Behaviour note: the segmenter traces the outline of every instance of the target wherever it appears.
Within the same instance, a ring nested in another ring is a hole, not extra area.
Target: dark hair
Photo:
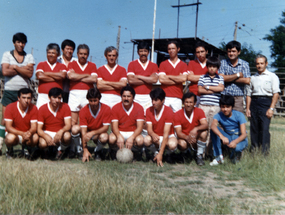
[[[84,44],[80,44],[77,49],[77,53],[78,53],[80,49],[86,49],[88,52],[88,56],[90,51],[90,50],[88,46],[89,45]]]
[[[61,95],[62,97],[63,93],[62,89],[55,87],[51,89],[50,88],[48,95],[49,97],[53,97],[51,96],[56,97],[57,97]]]
[[[68,46],[72,47],[74,51],[76,46],[75,43],[71,40],[68,39],[64,40],[61,44],[61,48],[63,51],[65,47]]]
[[[106,57],[108,53],[114,51],[112,50],[116,50],[116,54],[118,57],[118,51],[114,46],[110,46],[106,48],[104,52],[104,56]]]
[[[191,92],[188,92],[184,94],[182,98],[182,102],[184,103],[184,101],[188,98],[194,97],[194,102],[196,103],[197,102],[197,98],[195,94]]]
[[[27,88],[21,88],[18,92],[18,98],[20,98],[22,94],[29,94],[30,93],[33,98],[33,91],[31,89]]]
[[[60,48],[58,44],[54,43],[50,43],[50,45],[49,43],[46,49],[47,52],[52,49],[55,49],[57,52],[59,56],[60,54]]]
[[[156,100],[158,99],[162,101],[164,100],[166,95],[164,90],[159,87],[154,89],[150,92],[150,96],[152,100]]]
[[[196,49],[199,47],[202,47],[206,50],[204,51],[208,51],[208,47],[207,47],[206,43],[200,42],[200,41],[196,43],[195,46],[195,51],[196,53]]]
[[[21,32],[17,33],[13,35],[13,39],[12,40],[14,44],[16,41],[19,41],[26,44],[27,42],[27,36],[23,33],[19,33]]]
[[[221,106],[222,105],[228,105],[234,107],[235,103],[234,97],[231,95],[221,95],[221,97],[219,102],[220,108]]]
[[[100,91],[96,88],[90,88],[88,91],[86,96],[87,100],[94,98],[98,98],[100,100],[101,99],[101,95]]]
[[[241,43],[237,41],[231,41],[227,43],[226,46],[226,50],[234,48],[236,48],[238,52],[241,50]]]
[[[206,65],[207,67],[211,65],[212,66],[214,66],[218,68],[219,70],[221,63],[220,61],[217,57],[211,56],[207,58]]]
[[[138,43],[137,47],[137,51],[139,51],[139,49],[147,49],[149,52],[150,50],[149,42],[148,44],[146,41],[142,41]]]
[[[174,40],[170,40],[169,42],[168,40],[167,46],[168,48],[168,45],[172,44],[172,43],[176,45],[177,48],[180,48],[180,43],[178,41]]]
[[[135,91],[131,86],[127,85],[128,86],[123,87],[120,92],[121,97],[122,96],[124,91],[130,91],[134,98],[135,96]]]

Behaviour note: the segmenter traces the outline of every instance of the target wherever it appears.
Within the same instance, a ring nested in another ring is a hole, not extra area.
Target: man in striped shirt
[[[211,145],[209,145],[210,139],[210,129],[211,125],[214,115],[215,115],[220,111],[219,102],[221,95],[221,93],[224,89],[224,80],[222,76],[216,74],[220,66],[220,62],[218,58],[214,57],[209,57],[206,64],[208,71],[205,75],[201,76],[198,82],[198,91],[200,95],[200,101],[199,108],[201,108],[204,112],[206,116],[208,124],[209,131],[207,137],[207,145],[206,154],[210,154]]]

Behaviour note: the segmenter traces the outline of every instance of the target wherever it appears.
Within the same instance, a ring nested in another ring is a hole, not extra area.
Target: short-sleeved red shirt
[[[7,105],[4,116],[4,120],[7,121],[13,121],[12,126],[17,130],[25,132],[29,130],[31,126],[30,123],[34,122],[38,122],[37,121],[38,110],[36,106],[32,104],[30,104],[26,111],[23,113],[20,111],[19,106],[19,102],[17,101]]]
[[[127,112],[123,106],[122,102],[121,102],[112,107],[112,122],[114,121],[118,121],[118,127],[120,131],[126,131],[124,132],[134,131],[137,127],[137,121],[144,121],[144,112],[143,107],[139,104],[135,102],[133,102],[133,105]]]
[[[71,118],[71,111],[67,103],[61,103],[56,111],[57,112],[54,112],[50,109],[49,104],[50,103],[48,103],[43,105],[39,108],[38,115],[38,122],[39,124],[43,124],[43,130],[51,131],[52,132],[56,132],[63,128],[65,125],[65,124],[64,120],[70,118]]]
[[[164,128],[165,124],[171,124],[171,129],[169,135],[172,134],[174,134],[173,125],[173,120],[174,114],[171,108],[167,106],[164,105],[158,117],[156,117],[155,108],[154,110],[153,106],[149,107],[146,111],[146,123],[148,124],[152,124],[152,128],[154,132],[155,133],[160,136],[163,136],[164,132]]]
[[[102,103],[100,103],[100,106],[96,114],[97,115],[94,115],[90,108],[89,104],[85,106],[81,109],[79,113],[80,123],[80,127],[87,127],[88,131],[98,130],[100,128],[104,126],[102,125],[110,125],[111,119],[111,111],[110,107]]]
[[[195,127],[201,125],[200,120],[205,119],[206,119],[204,111],[202,109],[198,108],[195,107],[193,110],[191,115],[190,118],[188,118],[183,108],[178,111],[174,113],[174,128],[179,127],[183,128],[182,129],[182,131],[185,135],[189,135],[190,131]]]

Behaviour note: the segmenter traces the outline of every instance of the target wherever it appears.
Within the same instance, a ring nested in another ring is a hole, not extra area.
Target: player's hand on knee
[[[234,141],[231,141],[228,146],[230,148],[236,148],[237,143],[234,139]]]
[[[54,137],[54,143],[59,143],[61,141],[63,134],[64,133],[60,130],[59,130]]]
[[[134,143],[134,139],[130,137],[126,140],[126,148],[131,149],[132,148]]]
[[[84,137],[84,141],[87,142],[92,138],[92,134],[89,132],[85,134]]]

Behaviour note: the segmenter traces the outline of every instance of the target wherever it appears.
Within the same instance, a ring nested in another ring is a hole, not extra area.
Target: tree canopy
[[[263,39],[271,42],[272,44],[270,47],[271,52],[271,56],[274,60],[274,61],[271,65],[275,67],[285,67],[285,11],[282,12],[282,17],[280,20],[280,25],[270,30],[270,34],[267,34]]]

